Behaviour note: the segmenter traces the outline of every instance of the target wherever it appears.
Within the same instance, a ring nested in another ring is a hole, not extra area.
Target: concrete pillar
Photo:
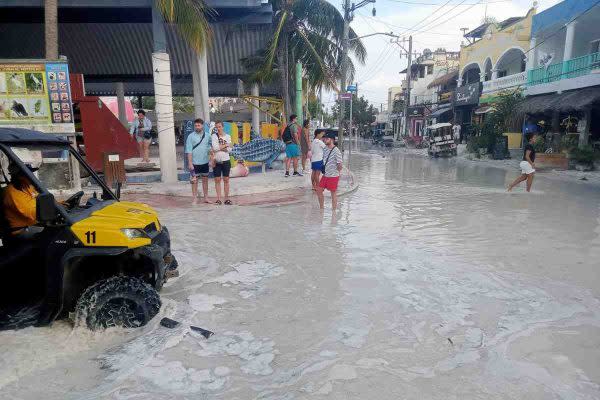
[[[591,114],[591,108],[587,108],[584,110],[584,114],[585,126],[583,132],[580,132],[579,139],[579,146],[580,148],[585,146],[588,145],[590,129],[591,119],[592,119]]]
[[[460,79],[457,79],[457,87],[461,87],[463,82],[462,78],[458,78]]]
[[[157,129],[159,140],[159,155],[162,181],[166,183],[172,183],[177,182],[177,174],[176,153],[172,99],[170,60],[169,56],[166,51],[166,35],[162,16],[155,6],[152,6],[152,13],[153,43],[154,50],[152,57],[152,63],[154,86],[154,90],[156,103],[155,110],[157,121]]]
[[[203,51],[197,56],[198,69],[200,84],[201,115],[205,122],[210,122],[209,92],[208,81],[208,70],[207,59],[206,46]]]
[[[551,131],[552,133],[556,133],[560,132],[560,112],[558,111],[553,111],[552,115],[551,126]]]
[[[169,55],[164,52],[152,53],[152,62],[155,98],[156,102],[155,109],[159,142],[159,153],[162,182],[169,183],[173,183],[177,182],[177,173],[176,152],[172,98],[170,60]]]
[[[563,61],[566,61],[572,58],[574,44],[576,20],[566,24],[566,32],[565,43],[564,48]]]
[[[492,80],[496,80],[498,77],[498,70],[496,69],[492,69],[491,72],[492,72],[491,79]]]
[[[526,66],[526,70],[528,70],[536,68],[537,58],[537,38],[533,36],[530,40],[530,49],[527,56]]]
[[[197,58],[193,53],[191,62],[192,82],[193,93],[194,109],[194,118],[203,118],[204,109],[202,108],[201,89],[199,72]]]
[[[255,100],[254,103],[255,107],[252,108],[252,128],[256,134],[260,134],[260,112],[258,108],[254,108],[260,105],[258,100]],[[258,83],[254,83],[251,88],[252,92],[252,96],[259,96],[259,87]]]
[[[118,108],[118,117],[120,122],[127,128],[128,124],[125,106],[124,83],[122,82],[117,82],[116,85],[117,104]]]

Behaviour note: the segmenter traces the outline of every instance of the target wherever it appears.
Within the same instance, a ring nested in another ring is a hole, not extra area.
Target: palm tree
[[[194,51],[198,53],[202,52],[209,44],[212,37],[212,31],[207,17],[214,16],[214,10],[207,6],[203,0],[155,0],[156,7],[161,13],[166,22],[174,24],[182,37]]]
[[[58,12],[58,0],[45,0],[45,57],[48,59],[58,59],[58,22],[57,18]]]
[[[336,80],[341,76],[342,42],[344,22],[342,14],[330,3],[325,0],[271,0],[274,9],[273,36],[266,50],[262,63],[253,76],[253,79],[264,83],[272,81],[277,77],[279,81],[280,91],[284,101],[286,113],[290,114],[291,103],[289,90],[294,66],[297,60],[302,63],[311,89],[323,87],[338,91]],[[366,56],[366,49],[354,31],[350,29],[349,35],[351,39],[349,49],[360,63],[364,63]],[[349,74],[351,79],[354,73],[354,65],[350,60],[349,65]]]

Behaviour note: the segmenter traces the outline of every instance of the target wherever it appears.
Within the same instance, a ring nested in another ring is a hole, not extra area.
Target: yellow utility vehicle
[[[0,274],[0,329],[17,329],[32,325],[44,326],[61,317],[70,317],[76,325],[83,325],[93,330],[116,326],[129,328],[143,326],[158,313],[161,303],[158,291],[166,280],[167,272],[177,269],[177,263],[171,252],[169,231],[159,221],[156,211],[143,203],[119,201],[119,189],[114,193],[71,146],[68,141],[57,136],[24,129],[0,128],[0,194],[2,209],[0,216]],[[34,188],[35,223],[27,227],[15,226],[11,200],[6,198],[13,181],[18,179]],[[83,188],[62,201],[60,197],[73,193],[73,182]]]

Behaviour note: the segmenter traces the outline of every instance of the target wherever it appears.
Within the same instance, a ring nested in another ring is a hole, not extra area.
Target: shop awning
[[[444,106],[446,107],[441,107],[433,111],[428,117],[431,118],[438,118],[444,114],[451,111],[452,110],[451,106]]]
[[[517,107],[517,111],[530,114],[555,111],[566,112],[581,110],[591,106],[596,103],[600,103],[600,90],[596,87],[567,91],[560,94],[555,93],[544,95],[528,97],[521,103]]]
[[[476,114],[485,114],[489,112],[495,111],[495,108],[491,106],[482,106],[484,107],[480,107],[473,112]]]
[[[458,78],[458,70],[454,70],[433,80],[433,81],[426,87],[430,89],[433,88],[437,86],[441,86],[446,85],[454,80],[455,82]]]

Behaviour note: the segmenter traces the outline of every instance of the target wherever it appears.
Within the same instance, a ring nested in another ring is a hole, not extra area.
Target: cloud
[[[394,3],[389,0],[382,0],[377,3],[377,17],[371,17],[369,8],[357,11],[351,26],[360,36],[378,32],[393,32],[402,36],[411,34],[406,28],[416,27],[416,32],[412,32],[413,40],[413,50],[419,53],[425,48],[434,49],[442,47],[450,51],[459,51],[462,38],[461,27],[472,29],[479,26],[486,12],[483,2],[474,6],[462,5],[452,8],[461,1],[455,1],[433,13],[439,7],[435,6],[412,6],[402,3]],[[407,67],[406,57],[400,58],[398,45],[390,43],[391,38],[384,36],[376,36],[362,39],[369,54],[364,66],[355,61],[357,68],[356,80],[359,84],[359,91],[372,102],[379,103],[387,97],[387,88],[400,85],[403,77],[399,72]],[[495,18],[500,21],[510,17],[525,15],[531,5],[530,1],[514,0],[510,2],[490,3],[487,7],[487,16]],[[538,12],[559,2],[558,0],[543,0],[538,8]],[[465,0],[464,4],[473,4],[478,0]]]

